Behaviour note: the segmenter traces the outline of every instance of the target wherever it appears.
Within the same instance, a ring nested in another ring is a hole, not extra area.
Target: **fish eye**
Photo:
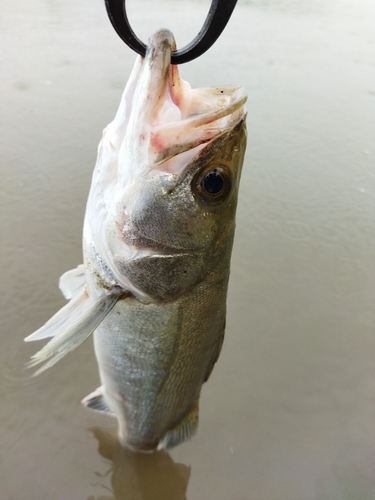
[[[220,203],[226,199],[230,191],[231,187],[230,176],[227,168],[219,166],[213,167],[211,166],[197,173],[193,181],[193,188],[200,197],[205,201],[215,204]]]

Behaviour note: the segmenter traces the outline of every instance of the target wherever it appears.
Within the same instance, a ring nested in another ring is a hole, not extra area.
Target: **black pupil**
[[[224,181],[220,171],[216,169],[210,171],[206,174],[202,180],[201,184],[203,188],[208,194],[215,195],[219,194],[223,189],[224,185]]]

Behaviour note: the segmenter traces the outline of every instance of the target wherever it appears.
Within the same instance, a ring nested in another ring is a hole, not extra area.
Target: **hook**
[[[196,37],[191,42],[181,49],[172,52],[171,61],[172,64],[180,64],[188,62],[198,57],[208,50],[216,41],[224,29],[235,7],[237,0],[212,0],[210,8],[206,19],[202,28]],[[146,50],[146,46],[135,34],[130,26],[126,12],[126,0],[105,0],[106,7],[109,18],[115,30],[122,40],[131,48],[140,55],[145,56]]]

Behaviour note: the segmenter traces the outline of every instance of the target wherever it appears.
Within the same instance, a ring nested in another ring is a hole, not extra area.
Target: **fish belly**
[[[105,399],[108,405],[118,419],[120,440],[125,445],[140,449],[152,449],[157,447],[160,441],[183,421],[197,404],[203,382],[206,380],[218,356],[224,331],[227,279],[219,283],[199,284],[194,289],[175,300],[167,303],[143,303],[134,298],[126,298],[119,301],[94,333],[94,342]]]

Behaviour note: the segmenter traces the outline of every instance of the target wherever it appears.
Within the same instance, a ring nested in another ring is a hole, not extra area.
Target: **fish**
[[[145,56],[138,56],[126,86],[115,118],[103,131],[87,203],[83,232],[83,263],[60,278],[59,287],[69,302],[44,325],[24,340],[31,341],[51,338],[47,344],[30,359],[29,367],[40,366],[34,374],[39,374],[56,363],[93,333],[101,385],[81,401],[85,407],[117,417],[119,443],[137,452],[171,448],[189,439],[197,432],[200,394],[203,383],[207,381],[219,356],[224,338],[227,292],[240,178],[246,146],[246,92],[242,87],[226,86],[194,89],[180,77],[178,67],[171,64],[171,52],[177,49],[173,34],[168,30],[159,30],[150,37]]]

